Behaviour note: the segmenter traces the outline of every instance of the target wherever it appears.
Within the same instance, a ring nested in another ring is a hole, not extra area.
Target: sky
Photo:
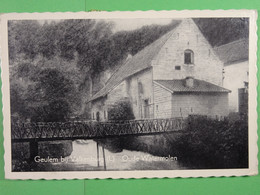
[[[172,18],[158,19],[148,19],[141,18],[139,19],[104,19],[104,21],[112,22],[115,24],[112,30],[115,32],[126,30],[127,31],[134,30],[142,27],[142,26],[155,24],[160,25],[165,25],[169,24],[172,20]],[[58,20],[39,20],[37,21],[41,24],[44,24],[45,22],[49,23],[53,21],[60,21]]]
[[[132,30],[137,29],[142,27],[142,26],[155,24],[160,25],[165,25],[169,24],[172,20],[172,18],[162,19],[145,19],[139,18],[141,19],[108,19],[105,21],[113,22],[115,25],[113,29],[114,32],[125,30]]]

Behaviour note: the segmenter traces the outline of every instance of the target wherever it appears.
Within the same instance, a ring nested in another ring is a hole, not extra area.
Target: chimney
[[[193,88],[194,84],[194,78],[192,77],[186,77],[185,82],[185,86],[189,88]]]

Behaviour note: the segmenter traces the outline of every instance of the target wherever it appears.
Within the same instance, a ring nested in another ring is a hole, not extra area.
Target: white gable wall
[[[231,92],[229,95],[229,111],[232,112],[238,112],[238,106],[239,108],[238,101],[238,89],[240,88],[244,88],[244,83],[245,81],[248,82],[248,76],[247,74],[249,70],[248,61],[243,61],[245,62],[240,62],[233,64],[225,66],[224,71],[225,69],[224,78],[224,87],[231,90]]]
[[[175,30],[171,36],[159,52],[158,54],[152,62],[153,70],[154,68],[153,75],[154,80],[161,80],[182,79],[188,76],[192,76],[198,79],[204,80],[220,86],[222,86],[222,76],[223,64],[218,58],[215,54],[214,51],[208,42],[202,34],[197,26],[192,19],[185,19]],[[194,65],[188,65],[184,64],[184,52],[187,48],[194,52]],[[181,70],[175,70],[175,66],[181,66]]]

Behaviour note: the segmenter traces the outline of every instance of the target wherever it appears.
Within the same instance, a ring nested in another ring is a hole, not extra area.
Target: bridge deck
[[[76,122],[58,122],[36,123],[12,123],[11,127],[12,131],[12,142],[19,142],[42,141],[67,140],[84,139],[106,138],[111,137],[116,137],[130,135],[145,135],[154,134],[177,131],[184,129],[184,120],[181,118],[169,118],[167,119],[156,119],[134,120],[129,121],[107,122],[84,121]]]

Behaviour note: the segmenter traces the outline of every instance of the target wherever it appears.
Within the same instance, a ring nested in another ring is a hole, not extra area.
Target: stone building
[[[246,97],[248,85],[249,64],[248,62],[249,48],[248,39],[241,39],[215,48],[216,53],[217,53],[221,60],[224,64],[224,79],[223,86],[231,90],[231,92],[229,95],[229,112],[239,112],[239,106],[243,110],[247,110],[244,106],[247,106],[247,99]]]
[[[191,114],[195,114],[213,116],[226,116],[228,113],[228,94],[230,91],[222,87],[223,83],[223,63],[216,54],[215,51],[208,42],[192,19],[183,19],[176,27],[161,37],[127,60],[110,78],[102,89],[92,96],[90,101],[92,106],[92,118],[101,121],[108,120],[108,111],[115,103],[127,99],[130,101],[134,113],[135,119],[150,118],[186,117]]]

